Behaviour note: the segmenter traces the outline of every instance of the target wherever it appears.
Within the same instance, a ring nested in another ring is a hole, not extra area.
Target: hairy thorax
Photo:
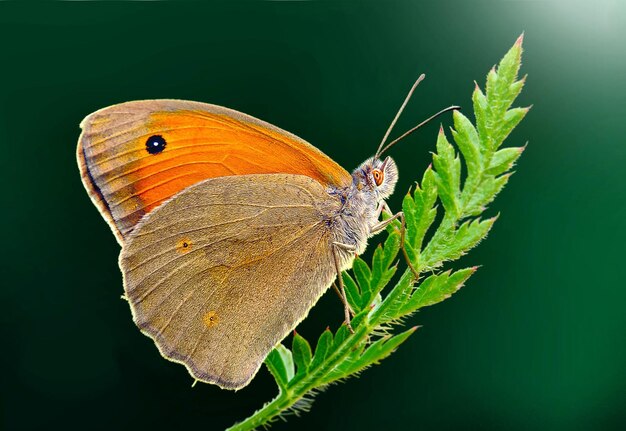
[[[326,221],[332,233],[333,241],[340,244],[339,249],[343,269],[350,266],[355,254],[360,255],[365,251],[372,227],[377,223],[377,200],[375,194],[368,190],[358,190],[354,184],[347,188],[328,190],[329,194],[339,200],[339,205],[332,210],[326,217]],[[354,247],[354,251],[349,251],[342,245]]]

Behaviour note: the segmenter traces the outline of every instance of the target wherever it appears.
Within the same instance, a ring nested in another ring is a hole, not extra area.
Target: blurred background
[[[12,430],[62,426],[66,429],[222,429],[247,416],[275,395],[276,388],[265,367],[248,387],[236,393],[193,382],[182,366],[161,359],[152,341],[135,329],[127,304],[120,299],[122,283],[117,264],[119,246],[82,187],[74,156],[81,118],[99,108],[133,99],[182,98],[224,105],[269,121],[308,140],[349,170],[372,154],[415,77],[427,74],[396,129],[396,135],[443,107],[460,103],[470,115],[474,79],[482,86],[487,72],[525,31],[522,73],[530,75],[517,105],[535,105],[504,145],[528,145],[510,182],[485,215],[502,214],[487,239],[454,266],[482,265],[464,288],[446,302],[423,310],[407,323],[423,325],[393,356],[356,378],[317,395],[311,413],[276,424],[273,429],[484,429],[617,430],[626,427],[625,247],[626,77],[626,7],[622,1],[589,2],[529,1],[415,2],[82,3],[0,4],[1,65],[0,70],[0,172],[2,237],[0,337],[3,341],[0,380],[0,428]],[[391,150],[402,177],[389,206],[397,209],[404,193],[430,163],[439,124],[437,120]],[[343,319],[340,302],[332,293],[325,295],[298,331],[313,340],[328,325],[335,329]],[[451,117],[440,120],[448,128]]]

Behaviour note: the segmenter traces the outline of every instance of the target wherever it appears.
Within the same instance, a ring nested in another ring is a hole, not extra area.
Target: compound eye
[[[384,177],[384,172],[378,169],[373,169],[372,171],[372,175],[377,186],[379,186],[382,184]]]

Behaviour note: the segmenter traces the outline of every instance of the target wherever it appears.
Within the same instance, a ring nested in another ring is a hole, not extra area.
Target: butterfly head
[[[398,178],[398,172],[396,164],[389,156],[382,160],[377,158],[369,158],[358,167],[353,173],[353,183],[357,190],[361,192],[371,193],[375,196],[377,201],[383,200],[390,196],[393,192]]]

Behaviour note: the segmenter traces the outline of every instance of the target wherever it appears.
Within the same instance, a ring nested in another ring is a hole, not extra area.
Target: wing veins
[[[164,241],[169,240],[181,234],[195,232],[212,228],[240,222],[248,220],[253,219],[268,209],[265,209],[252,216],[240,218],[241,219],[231,220],[214,225],[201,227],[192,229],[182,232],[177,232],[152,242],[146,246],[141,248],[136,251],[142,251],[161,243]],[[166,250],[156,255],[152,255],[151,259],[146,260],[141,263],[148,263],[153,260],[162,256],[170,252],[171,250],[166,248]],[[188,252],[187,255],[197,252],[203,249],[202,248],[197,248]],[[133,271],[141,267],[141,264],[132,268]],[[235,236],[224,238],[229,240]],[[210,243],[206,245],[213,245]]]
[[[250,260],[237,265],[233,265],[220,282],[220,286],[227,279],[232,271],[238,268],[266,259],[275,253],[283,249],[304,236],[308,232],[320,224],[315,223],[303,232],[299,230],[289,241],[282,244],[271,252],[259,258]],[[142,302],[158,287],[177,273],[183,268],[187,267],[198,259],[198,257],[188,262],[183,262],[183,264],[169,271],[158,283],[154,285],[136,300],[136,303]],[[190,252],[185,255],[178,256],[167,263],[170,264],[185,257],[190,257],[190,254],[203,249],[199,248]],[[175,289],[173,289],[163,299],[153,308],[157,309],[168,299]],[[160,267],[143,278],[137,285],[144,283],[148,277],[152,276],[158,270],[162,268]],[[180,287],[199,274],[200,272],[194,274],[183,282],[176,285],[176,287]],[[234,235],[207,245],[214,245],[225,240],[233,238],[238,235]],[[204,273],[217,266],[222,266],[221,264],[206,268],[206,270],[200,273]],[[212,295],[215,291],[216,287],[208,296]]]
[[[210,129],[224,131],[230,133],[234,131],[217,127],[205,125],[195,125],[193,126],[183,126],[172,128],[159,128],[148,133],[144,133],[135,137],[116,144],[116,147],[127,143],[131,141],[149,137],[156,134],[162,133],[175,132],[183,130],[198,129]],[[90,148],[96,145],[106,144],[107,141],[121,137],[131,133],[139,128],[135,128],[129,130],[90,141]],[[104,150],[93,154],[98,155],[108,150]],[[105,131],[95,132],[95,133],[100,134]],[[277,141],[274,137],[272,140]],[[246,129],[244,132],[248,132]],[[267,138],[267,135],[263,136]]]
[[[198,143],[191,145],[187,145],[172,147],[168,148],[168,152],[178,151],[180,150],[197,147],[225,146],[232,145],[232,142],[224,141],[212,141],[214,142]],[[107,163],[116,159],[136,153],[144,153],[146,150],[144,146],[139,148],[135,148],[122,152],[118,153],[100,161],[97,163]],[[194,137],[195,138],[171,139],[167,140],[167,144],[173,145],[175,143],[187,142],[192,141],[190,142],[198,141],[198,138]],[[131,163],[155,156],[153,155],[141,156],[143,157],[138,157],[131,162],[120,165],[121,167]],[[249,149],[258,153],[268,154],[252,146],[245,146]],[[90,155],[90,157],[96,157],[103,153],[105,153],[108,149],[97,154]],[[129,140],[117,145],[126,144],[132,140]]]
[[[221,204],[201,205],[196,205],[190,208],[197,208],[217,206],[243,206],[256,207],[268,209],[291,208],[315,208],[311,205],[260,205],[241,203],[219,203]],[[149,231],[141,232],[136,234],[135,238],[155,233],[162,230],[169,230],[170,228],[166,226]],[[191,221],[201,219],[206,217],[206,215],[201,215],[187,218],[186,221]],[[170,213],[170,215],[179,212],[189,211],[189,208],[181,208]],[[182,234],[204,229],[203,227],[196,229],[180,232]],[[261,225],[261,227],[272,227],[278,225]],[[220,226],[218,225],[211,225],[211,227]]]

